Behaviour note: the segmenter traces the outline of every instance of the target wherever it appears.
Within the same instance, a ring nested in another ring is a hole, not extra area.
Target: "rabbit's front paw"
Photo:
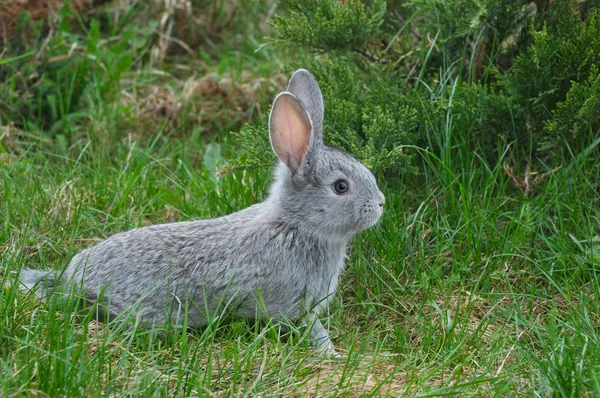
[[[332,343],[327,345],[321,348],[316,348],[316,352],[321,355],[332,359],[342,359],[343,357],[342,355],[337,352]]]

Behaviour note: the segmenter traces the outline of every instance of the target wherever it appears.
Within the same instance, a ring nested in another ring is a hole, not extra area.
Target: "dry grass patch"
[[[375,393],[396,396],[400,395],[405,389],[406,383],[405,377],[397,372],[396,366],[392,358],[383,356],[378,358],[367,357],[356,360],[349,360],[353,363],[349,367],[345,360],[339,361],[335,360],[315,361],[310,361],[304,364],[302,371],[307,376],[302,379],[298,379],[295,384],[295,393],[291,396],[327,396],[340,391],[351,396],[362,396]]]
[[[20,16],[25,12],[29,13],[30,17],[34,21],[47,18],[52,15],[63,6],[64,2],[60,0],[8,0],[0,3],[0,39],[6,39],[12,32]],[[70,6],[74,11],[83,12],[101,4],[105,3],[110,0],[71,0]]]
[[[163,62],[168,55],[180,53],[196,58],[196,49],[211,40],[219,39],[222,33],[231,29],[239,12],[244,8],[241,0],[215,0],[205,1],[173,0],[152,0],[139,5],[143,8],[138,19],[144,22],[151,20],[158,21],[157,38],[152,50],[152,58],[159,62]],[[131,3],[131,0],[126,0],[125,3]]]
[[[52,140],[29,132],[18,128],[13,122],[0,127],[0,149],[5,148],[9,153],[21,154],[33,145],[42,144],[52,144]]]
[[[151,85],[135,91],[121,91],[121,103],[131,110],[132,125],[125,127],[130,131],[134,139],[139,138],[147,129],[142,126],[148,126],[154,134],[156,126],[164,125],[167,132],[179,127],[192,125],[199,126],[206,130],[211,130],[211,126],[231,126],[249,121],[252,114],[266,112],[261,103],[261,96],[270,98],[273,94],[285,86],[286,77],[280,73],[267,78],[255,75],[249,72],[243,72],[241,76],[233,77],[229,74],[221,76],[211,73],[200,78],[192,77],[184,81],[176,81]]]

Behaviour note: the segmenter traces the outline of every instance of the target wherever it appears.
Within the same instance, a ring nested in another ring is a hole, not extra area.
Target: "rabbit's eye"
[[[343,179],[341,179],[336,181],[333,185],[334,191],[339,195],[347,193],[349,189],[349,185],[347,181]]]

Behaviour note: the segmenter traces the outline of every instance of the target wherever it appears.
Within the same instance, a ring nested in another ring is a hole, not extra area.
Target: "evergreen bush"
[[[325,139],[347,150],[376,171],[395,168],[401,171],[413,171],[407,146],[420,145],[436,150],[444,141],[449,122],[469,149],[478,151],[491,162],[499,160],[498,144],[514,143],[515,151],[528,161],[559,162],[567,148],[582,148],[590,137],[597,134],[600,126],[600,12],[596,1],[544,0],[533,1],[507,0],[460,1],[430,0],[395,1],[281,0],[277,14],[271,22],[275,32],[267,41],[272,45],[306,49],[314,55],[307,61],[290,66],[288,72],[297,66],[307,66],[314,72],[322,87],[326,103]],[[264,127],[247,126],[238,134],[249,155],[233,163],[232,167],[249,167],[267,164],[272,160]]]

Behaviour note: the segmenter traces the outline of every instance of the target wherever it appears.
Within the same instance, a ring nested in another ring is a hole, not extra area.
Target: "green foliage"
[[[351,49],[362,48],[366,42],[377,39],[379,27],[382,23],[386,7],[386,0],[374,0],[371,7],[367,7],[359,0],[349,0],[345,1],[333,0],[283,0],[279,4],[290,13],[288,17],[277,16],[270,22],[276,30],[276,35],[271,39],[271,43],[282,44],[296,44],[322,50],[339,49]]]
[[[368,167],[377,172],[393,166],[404,172],[412,170],[409,156],[403,146],[417,135],[417,110],[409,104],[409,100],[398,90],[389,90],[388,83],[373,79],[362,81],[360,71],[332,64],[321,67],[310,68],[319,80],[325,82],[322,86],[326,103],[326,119],[324,135],[331,143],[353,154]],[[374,70],[376,76],[378,71]]]
[[[595,2],[570,0],[525,2],[518,0],[474,0],[466,1],[414,0],[404,3],[389,2],[385,8],[381,1],[372,2],[323,0],[299,1],[281,1],[282,13],[271,22],[276,30],[270,42],[291,48],[307,47],[318,54],[329,52],[327,57],[305,60],[299,65],[313,69],[323,88],[326,104],[325,135],[330,142],[345,149],[377,171],[393,168],[411,171],[408,146],[425,145],[437,152],[450,137],[445,131],[450,124],[463,132],[454,138],[480,154],[492,164],[507,154],[499,147],[514,144],[510,155],[557,164],[575,148],[583,148],[591,135],[597,133],[600,119],[596,69],[600,64],[600,13]],[[267,148],[259,137],[266,132],[251,127],[241,133],[243,147],[250,153],[260,153]]]
[[[232,0],[196,0],[189,2],[126,2],[122,4],[112,1],[79,2],[72,9],[68,0],[54,10],[47,19],[38,19],[51,5],[22,3],[9,6],[17,10],[21,7],[38,7],[37,12],[22,12],[17,23],[4,39],[0,64],[0,126],[12,124],[19,131],[64,149],[84,146],[92,139],[108,141],[132,134],[146,139],[162,126],[170,133],[196,134],[200,131],[215,133],[224,129],[236,128],[259,112],[258,86],[270,92],[269,84],[257,84],[253,81],[271,73],[273,69],[267,61],[271,56],[268,50],[256,55],[256,38],[250,33],[260,29],[261,20],[249,17],[270,7],[265,1],[241,2],[232,8]],[[162,71],[165,61],[181,66],[168,72]],[[110,114],[110,123],[97,123],[105,114]],[[224,118],[228,120],[227,127],[221,125]],[[227,82],[221,86],[221,78],[227,78]]]
[[[545,124],[545,129],[548,133],[545,142],[548,147],[552,147],[558,143],[565,137],[570,141],[588,132],[590,127],[596,130],[600,128],[599,124],[600,106],[600,74],[597,67],[594,66],[591,70],[588,80],[582,83],[573,83],[567,94],[565,101],[558,103],[556,108],[553,112],[552,117]]]
[[[240,169],[246,169],[263,168],[271,166],[275,159],[268,136],[268,130],[264,122],[259,125],[245,125],[237,135],[241,144],[245,150],[245,153],[241,154],[230,162],[230,164],[222,169],[224,173],[228,173],[233,170]]]
[[[517,42],[522,40],[522,33],[530,22],[531,11],[528,4],[520,0],[478,0],[456,1],[432,0],[412,0],[407,5],[410,9],[416,11],[418,20],[423,24],[416,24],[415,29],[429,40],[436,38],[436,44],[441,49],[429,61],[429,67],[435,68],[445,63],[450,64],[458,60],[465,63],[465,70],[474,75],[480,75],[488,62],[486,58],[498,56],[500,44],[506,46],[504,52],[508,53]]]
[[[503,73],[509,71],[516,56],[531,43],[530,27],[540,29],[544,24],[555,25],[564,15],[572,15],[574,2],[570,0],[539,0],[528,2],[520,0],[469,0],[465,1],[423,0],[410,0],[406,6],[414,13],[416,22],[414,28],[427,43],[420,43],[428,47],[433,39],[439,50],[432,54],[427,64],[430,70],[460,62],[462,70],[458,72],[468,80],[480,79],[487,80],[494,78],[490,74],[494,69]],[[582,11],[587,6],[581,0],[577,5]]]
[[[418,134],[418,112],[400,90],[390,90],[387,84],[376,79],[360,80],[366,77],[357,69],[334,64],[325,64],[313,63],[309,68],[321,84],[325,105],[324,138],[326,143],[339,147],[351,153],[363,163],[376,172],[392,167],[404,172],[414,171],[409,157],[403,146]],[[241,143],[248,153],[242,159],[232,163],[231,168],[248,168],[264,166],[272,163],[274,158],[268,139],[268,131],[264,123],[259,126],[247,126],[241,130],[239,135]]]
[[[519,138],[534,150],[539,150],[544,154],[551,154],[558,150],[566,142],[574,145],[580,136],[587,136],[588,129],[600,122],[600,114],[597,110],[600,99],[597,88],[597,68],[600,64],[600,11],[596,11],[585,24],[578,17],[570,15],[563,17],[555,27],[551,29],[545,26],[539,31],[532,30],[533,43],[525,52],[516,58],[512,72],[506,76],[503,87],[516,105],[515,110],[517,118],[526,129],[521,129]]]
[[[74,16],[67,2],[59,11],[56,27],[48,32],[43,46],[38,41],[43,31],[39,22],[34,24],[27,14],[23,15],[13,36],[19,38],[8,42],[7,52],[17,54],[22,51],[30,52],[30,56],[15,58],[0,71],[0,81],[11,81],[0,86],[0,97],[4,99],[0,104],[0,122],[5,123],[11,121],[28,131],[46,130],[51,138],[59,135],[70,138],[84,122],[88,99],[93,95],[109,101],[117,99],[121,88],[121,77],[132,69],[133,62],[138,62],[148,48],[148,41],[156,25],[152,22],[147,26],[140,28],[132,24],[128,25],[110,40],[105,40],[98,19],[91,19],[88,26],[73,26]]]

